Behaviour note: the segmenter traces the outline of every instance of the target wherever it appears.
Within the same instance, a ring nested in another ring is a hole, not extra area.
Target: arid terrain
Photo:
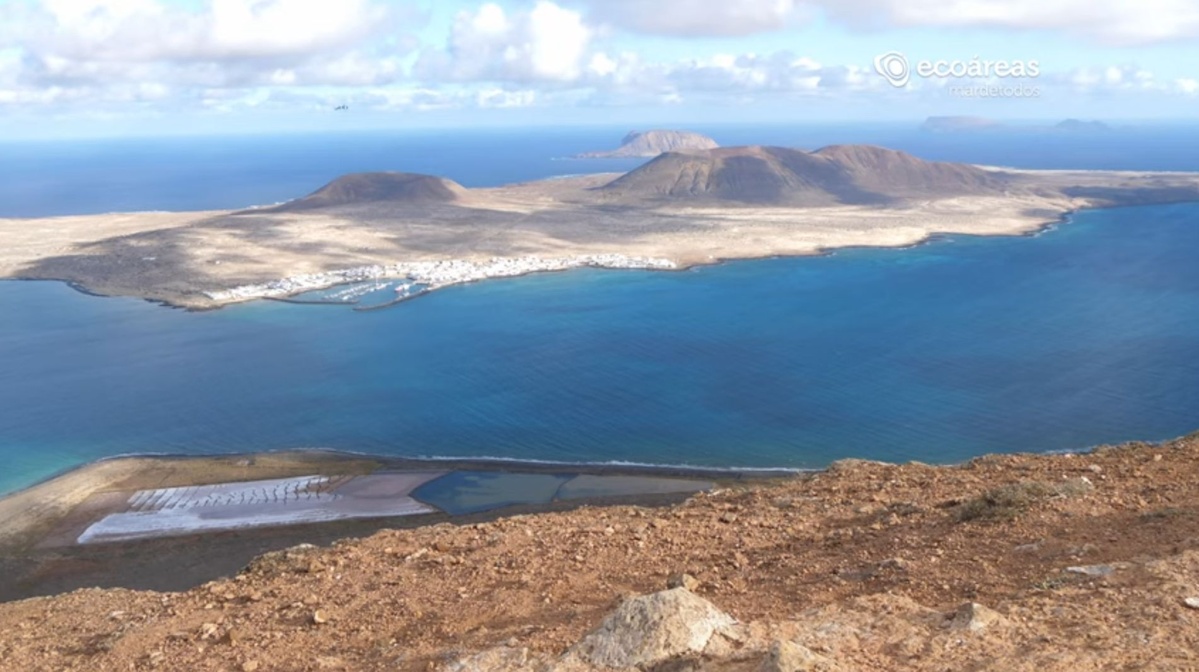
[[[1199,664],[1199,435],[1164,444],[1134,444],[1085,454],[989,456],[955,468],[845,461],[817,474],[724,487],[675,505],[599,507],[385,531],[320,547],[305,546],[260,557],[238,574],[177,593],[90,590],[0,605],[0,666],[5,670],[658,670],[1192,670]],[[221,545],[220,536],[195,545]]]
[[[1199,200],[1199,176],[1190,174],[1081,171],[1020,171],[925,161],[902,152],[867,146],[834,146],[811,152],[773,147],[743,147],[668,153],[625,175],[605,174],[471,190],[443,178],[397,173],[347,175],[305,198],[279,206],[232,212],[111,214],[37,219],[0,219],[0,277],[65,280],[94,293],[138,297],[194,308],[209,308],[262,295],[228,290],[305,275],[418,262],[483,263],[498,256],[521,268],[538,268],[537,258],[555,258],[545,269],[567,267],[588,255],[624,255],[653,263],[619,261],[622,266],[681,268],[728,259],[811,254],[844,246],[907,246],[939,233],[1006,235],[1030,232],[1083,208]]]

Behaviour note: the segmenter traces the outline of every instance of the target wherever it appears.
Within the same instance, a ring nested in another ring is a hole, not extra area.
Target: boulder
[[[707,601],[681,587],[626,600],[594,630],[569,651],[567,656],[597,667],[611,669],[646,668],[674,659],[701,654],[714,634],[735,624],[735,620]]]
[[[951,629],[956,630],[974,632],[980,632],[1003,622],[1003,617],[998,613],[982,605],[970,602],[962,605],[955,612],[949,625]]]

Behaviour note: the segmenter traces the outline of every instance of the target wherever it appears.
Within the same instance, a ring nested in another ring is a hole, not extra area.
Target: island
[[[581,266],[673,270],[732,259],[815,254],[846,246],[911,246],[939,233],[1010,235],[1036,231],[1080,209],[1199,200],[1199,173],[1094,171],[1032,171],[931,161],[878,146],[836,145],[815,150],[754,146],[668,152],[625,174],[603,173],[471,190],[442,177],[397,172],[346,175],[306,197],[278,205],[237,211],[124,213],[27,219],[0,219],[0,278],[61,280],[94,294],[138,297],[189,309],[209,309],[240,301],[291,297],[320,288],[383,279],[394,281],[398,299],[456,284]]]
[[[652,158],[671,151],[703,150],[714,149],[719,146],[716,141],[702,134],[684,131],[664,130],[652,130],[644,132],[634,131],[625,136],[620,147],[614,150],[583,153],[575,158]]]

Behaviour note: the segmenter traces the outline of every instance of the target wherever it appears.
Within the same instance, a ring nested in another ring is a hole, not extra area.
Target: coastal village
[[[298,275],[262,284],[248,285],[204,293],[212,300],[226,303],[264,298],[281,298],[308,291],[326,288],[342,284],[389,278],[403,278],[426,286],[426,291],[492,278],[514,277],[532,273],[560,271],[583,267],[616,269],[673,270],[679,267],[670,259],[609,254],[593,254],[562,257],[495,257],[482,261],[460,259],[401,263],[390,265],[375,265],[318,273]]]

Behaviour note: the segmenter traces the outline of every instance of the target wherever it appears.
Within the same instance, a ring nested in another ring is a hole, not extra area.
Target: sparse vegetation
[[[965,501],[954,509],[953,514],[958,523],[979,520],[1007,520],[1015,517],[1035,503],[1052,497],[1063,497],[1067,498],[1081,496],[1091,491],[1094,487],[1089,481],[1083,478],[1065,480],[1059,483],[1047,483],[1039,481],[1022,481],[1006,485],[987,491],[975,498]]]
[[[1166,507],[1145,512],[1139,517],[1145,522],[1167,520],[1186,515],[1187,512],[1183,509],[1175,507]]]

